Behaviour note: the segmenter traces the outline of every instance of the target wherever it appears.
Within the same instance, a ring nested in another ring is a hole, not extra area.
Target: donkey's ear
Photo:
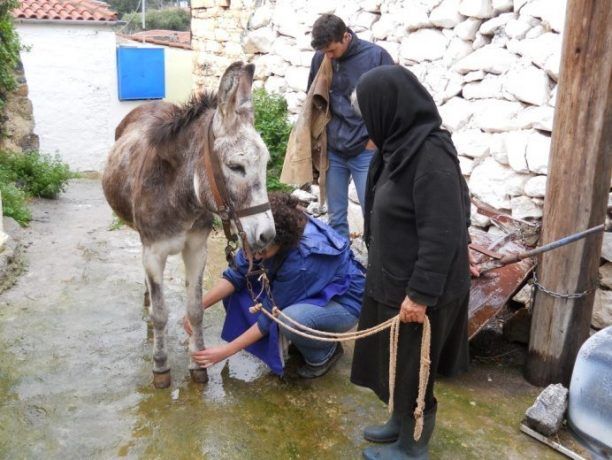
[[[221,114],[225,117],[231,118],[235,115],[240,115],[252,118],[252,98],[251,94],[254,72],[254,64],[245,65],[241,62],[235,62],[227,68],[221,80],[218,93],[219,95],[219,107]]]

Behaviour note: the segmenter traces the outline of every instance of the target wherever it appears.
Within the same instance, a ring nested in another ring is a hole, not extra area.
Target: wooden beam
[[[604,223],[610,184],[612,133],[612,0],[568,0],[557,100],[553,128],[543,220],[542,243],[546,244],[558,238]],[[548,290],[560,293],[575,293],[589,291],[588,295],[576,299],[557,298],[538,289],[535,298],[526,371],[526,377],[532,383],[539,385],[561,382],[568,386],[578,349],[589,335],[595,288],[598,281],[598,269],[602,235],[596,234],[586,239],[545,254],[540,257],[537,272],[539,283]]]

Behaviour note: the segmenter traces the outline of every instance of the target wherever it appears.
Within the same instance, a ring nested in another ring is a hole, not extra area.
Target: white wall
[[[54,154],[58,152],[74,171],[102,170],[108,152],[114,140],[114,130],[119,121],[133,108],[142,102],[119,102],[117,94],[116,58],[115,56],[116,40],[114,30],[109,26],[17,23],[17,30],[23,45],[29,48],[21,53],[33,108],[35,123],[35,132],[40,136],[40,152]]]

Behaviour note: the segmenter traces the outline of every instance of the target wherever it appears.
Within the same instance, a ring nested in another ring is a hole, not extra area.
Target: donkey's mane
[[[177,138],[177,136],[191,124],[202,116],[210,109],[215,109],[217,106],[217,95],[213,92],[205,91],[201,93],[193,94],[187,102],[180,106],[174,106],[174,110],[156,118],[149,129],[149,138],[153,145],[163,145]]]

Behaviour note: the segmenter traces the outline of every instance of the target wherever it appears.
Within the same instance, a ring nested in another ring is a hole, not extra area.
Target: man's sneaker
[[[310,379],[320,377],[327,373],[333,366],[343,354],[343,349],[340,343],[338,343],[334,352],[330,358],[324,363],[316,366],[307,364],[298,368],[297,373],[301,378]]]

